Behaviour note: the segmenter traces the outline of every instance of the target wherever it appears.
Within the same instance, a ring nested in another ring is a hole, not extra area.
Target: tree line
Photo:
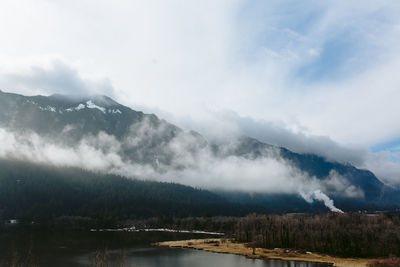
[[[274,247],[301,249],[342,256],[363,257],[385,257],[391,255],[400,255],[400,216],[372,215],[355,213],[345,214],[328,213],[311,216],[293,216],[287,215],[281,216],[275,215],[265,216],[250,215],[237,221],[233,232],[236,240],[243,242],[254,242],[256,246],[266,248],[276,248]]]
[[[400,215],[351,213],[342,214],[332,213],[323,213],[321,214],[297,214],[275,215],[260,215],[252,214],[245,217],[213,217],[181,218],[161,217],[128,222],[139,226],[158,227],[170,227],[175,229],[200,230],[223,232],[228,236],[239,242],[247,243],[252,246],[271,249],[276,248],[285,248],[316,252],[345,257],[377,257],[400,256]]]
[[[60,167],[41,165],[26,162],[0,159],[0,223],[12,219],[16,219],[21,223],[29,223],[33,222],[37,224],[52,223],[88,225],[99,224],[114,226],[118,221],[134,218],[141,218],[169,216],[180,217],[212,215],[210,216],[224,215],[243,216],[251,212],[266,212],[264,208],[251,205],[231,203],[214,193],[209,191],[173,183],[157,182],[135,179],[130,179],[116,175],[112,175],[92,172],[76,168]]]

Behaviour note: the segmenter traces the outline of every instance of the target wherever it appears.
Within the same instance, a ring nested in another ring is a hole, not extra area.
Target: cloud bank
[[[392,186],[400,186],[400,158],[389,151],[372,152],[369,148],[363,145],[347,144],[343,144],[336,142],[327,136],[318,136],[309,134],[300,124],[295,127],[290,127],[281,121],[273,121],[257,120],[251,117],[244,117],[233,111],[218,111],[208,110],[199,115],[194,117],[184,116],[178,116],[159,109],[150,108],[146,106],[139,106],[136,108],[152,113],[160,114],[169,121],[187,130],[195,130],[214,142],[221,143],[243,136],[249,136],[265,143],[287,148],[292,151],[297,153],[318,155],[325,158],[330,161],[346,164],[351,164],[359,168],[371,170],[377,177],[385,183]]]
[[[281,121],[291,129],[301,124],[312,136],[327,136],[342,144],[353,143],[367,147],[398,137],[400,129],[393,121],[393,114],[398,114],[399,78],[396,72],[399,66],[400,50],[397,44],[400,34],[399,4],[393,1],[340,2],[336,1],[297,1],[291,0],[267,2],[259,1],[196,1],[113,1],[68,1],[24,0],[20,2],[5,0],[0,5],[0,26],[2,49],[0,56],[0,72],[8,69],[10,65],[27,64],[23,58],[62,58],[86,74],[108,77],[114,86],[117,98],[130,106],[137,104],[152,106],[177,114],[189,114],[193,116],[201,109],[233,110],[245,117],[251,117],[258,121]],[[77,81],[60,79],[59,83],[42,75],[42,80],[62,87],[69,83],[71,92],[76,92]],[[16,90],[21,77],[17,76],[9,82],[8,90]],[[32,78],[32,83],[53,92],[61,89],[44,86],[41,81]],[[100,85],[99,92],[107,91],[107,85]],[[32,72],[41,76],[41,70]]]
[[[19,1],[3,0],[0,5],[0,83],[1,89],[27,94],[76,93],[95,93],[106,94],[129,106],[148,106],[167,111],[177,118],[185,114],[190,120],[204,117],[202,123],[192,123],[194,129],[205,135],[221,137],[244,134],[303,153],[315,153],[336,161],[352,163],[359,167],[372,169],[378,177],[391,184],[399,184],[400,163],[385,152],[371,153],[369,148],[398,138],[400,131],[400,125],[395,122],[395,115],[400,113],[399,69],[400,5],[394,1],[323,1],[235,1],[158,1],[67,1],[25,0]],[[232,110],[237,114],[215,114],[215,110]],[[179,118],[178,125],[190,125]],[[212,110],[211,114],[203,116],[206,110]]]
[[[331,161],[343,163],[349,163],[357,167],[371,170],[382,180],[389,185],[396,186],[400,185],[400,163],[397,157],[394,161],[391,152],[384,152],[372,153],[366,146],[348,144],[344,145],[334,141],[329,137],[309,134],[306,128],[298,124],[294,124],[290,126],[282,121],[274,121],[258,120],[248,116],[242,116],[233,111],[218,111],[207,109],[194,116],[181,116],[155,108],[138,105],[136,109],[157,113],[168,120],[187,130],[196,130],[211,140],[218,142],[223,142],[243,136],[249,136],[266,143],[284,147],[298,153],[309,153],[321,156]],[[13,85],[20,93],[33,92],[34,88],[41,94],[58,93],[80,95],[88,95],[96,93],[101,93],[112,96],[118,94],[107,79],[93,80],[85,78],[74,68],[59,60],[49,62],[45,67],[33,66],[17,73],[9,72],[0,74],[0,82],[6,87]]]
[[[355,198],[364,197],[363,191],[353,186],[343,177],[333,172],[326,179],[322,180],[307,175],[279,156],[279,152],[274,149],[265,151],[263,157],[257,158],[250,158],[233,155],[229,152],[235,149],[235,144],[226,145],[216,155],[210,147],[198,143],[198,137],[185,132],[181,132],[169,140],[154,146],[154,141],[165,134],[165,125],[153,126],[147,120],[141,123],[132,125],[132,134],[120,142],[112,136],[102,132],[95,136],[89,135],[81,139],[77,144],[72,146],[62,145],[53,140],[45,140],[34,132],[26,133],[15,133],[3,128],[0,129],[0,142],[6,144],[0,148],[0,158],[4,158],[26,160],[37,163],[81,168],[96,172],[115,174],[131,178],[178,183],[211,190],[217,190],[251,192],[277,194],[298,194],[310,203],[314,200],[323,201],[327,207],[333,211],[339,211],[334,207],[333,203],[323,192],[336,196]],[[126,155],[129,150],[136,152],[131,156]]]
[[[36,65],[26,68],[21,69],[17,72],[0,72],[0,83],[3,88],[13,88],[13,92],[18,92],[24,94],[28,93],[29,95],[34,93],[47,95],[56,93],[60,94],[79,95],[83,95],[102,94],[114,97],[114,90],[111,82],[107,79],[97,80],[95,81],[82,77],[76,69],[64,63],[63,61],[55,59],[46,64],[47,66]]]

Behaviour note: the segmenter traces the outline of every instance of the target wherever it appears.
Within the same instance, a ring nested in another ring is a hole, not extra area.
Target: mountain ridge
[[[342,197],[330,180],[343,182],[348,187],[343,189],[353,188],[349,195],[359,191],[364,193],[363,198],[369,203],[388,203],[399,200],[393,197],[394,193],[371,172],[367,170],[361,170],[349,164],[345,164],[329,161],[323,157],[311,154],[299,154],[282,147],[266,144],[250,137],[242,137],[227,146],[210,143],[200,134],[195,132],[187,132],[176,126],[160,119],[155,114],[146,114],[122,105],[107,96],[69,96],[57,94],[49,96],[33,96],[29,97],[17,94],[7,93],[0,91],[0,126],[17,131],[31,130],[41,135],[67,145],[74,145],[88,135],[96,135],[103,132],[130,146],[121,148],[120,154],[123,159],[132,160],[141,164],[148,164],[156,170],[162,172],[161,166],[171,166],[178,170],[186,167],[179,162],[175,162],[181,151],[170,150],[177,138],[183,142],[185,151],[189,155],[195,155],[205,147],[212,151],[212,155],[218,158],[234,156],[245,159],[252,160],[268,157],[282,158],[303,172],[326,184],[327,194],[336,201],[352,201],[352,197]],[[328,191],[331,186],[332,192]]]

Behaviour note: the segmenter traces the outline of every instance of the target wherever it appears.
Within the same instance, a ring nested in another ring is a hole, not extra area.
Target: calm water
[[[42,267],[49,267],[94,266],[103,260],[107,261],[109,267],[120,266],[161,267],[237,267],[241,266],[258,267],[325,267],[330,265],[299,262],[292,262],[276,260],[263,260],[249,259],[243,256],[226,254],[220,254],[188,249],[177,249],[154,247],[150,245],[153,241],[178,240],[207,237],[203,235],[196,235],[165,233],[52,233],[37,233],[16,232],[0,234],[0,266],[10,266],[12,262],[16,262],[23,266],[28,266],[34,263]]]

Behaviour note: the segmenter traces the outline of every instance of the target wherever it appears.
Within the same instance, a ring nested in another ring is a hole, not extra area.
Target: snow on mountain
[[[90,100],[86,102],[86,104],[87,108],[92,109],[97,109],[101,111],[105,114],[106,113],[106,109],[102,107],[98,106],[95,104],[94,104],[92,100]]]

